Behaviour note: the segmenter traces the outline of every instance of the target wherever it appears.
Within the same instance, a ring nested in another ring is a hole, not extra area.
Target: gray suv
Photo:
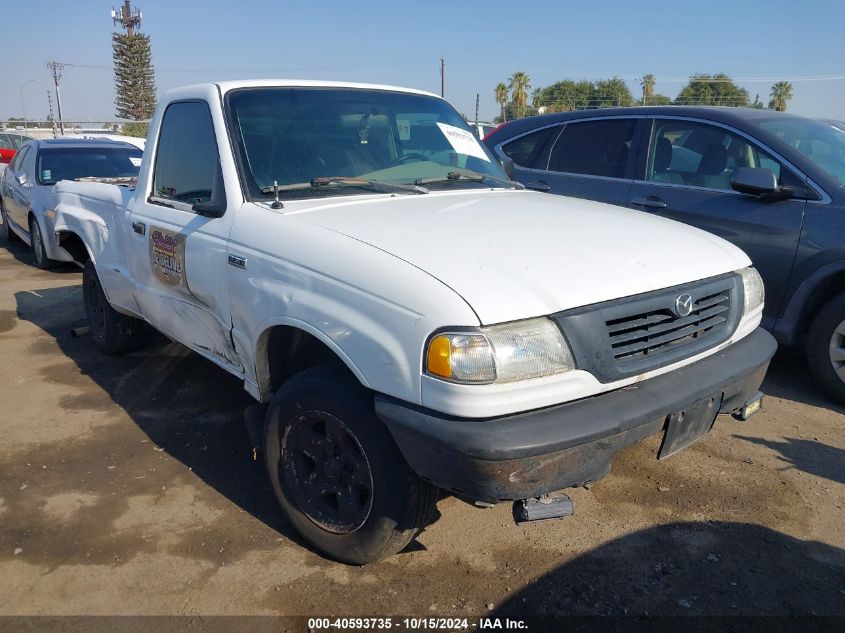
[[[622,205],[679,220],[723,237],[745,250],[763,277],[767,296],[763,323],[783,345],[803,347],[814,375],[836,399],[845,404],[845,132],[828,123],[767,110],[667,106],[593,110],[545,115],[508,122],[483,140],[500,159],[514,164],[512,177],[531,189]]]

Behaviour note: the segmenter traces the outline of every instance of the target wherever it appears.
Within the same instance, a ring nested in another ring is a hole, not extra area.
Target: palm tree
[[[654,95],[654,88],[656,83],[656,79],[654,75],[650,74],[647,74],[642,77],[641,82],[640,81],[643,91],[643,95],[642,104],[646,105],[648,99]]]
[[[495,91],[495,98],[498,105],[499,103],[501,110],[501,119],[503,123],[506,122],[505,104],[507,104],[508,96],[508,87],[505,83],[501,82],[497,84]]]
[[[787,110],[787,101],[793,97],[792,84],[787,81],[779,81],[772,86],[770,95],[771,99],[769,104],[769,108],[782,112]]]
[[[508,88],[511,92],[513,101],[517,109],[517,118],[520,118],[522,109],[527,105],[528,90],[530,89],[530,77],[524,71],[518,71],[513,73],[509,80]]]

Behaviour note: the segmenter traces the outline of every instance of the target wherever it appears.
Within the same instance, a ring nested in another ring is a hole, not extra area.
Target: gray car
[[[784,345],[804,349],[814,375],[838,401],[845,403],[845,134],[838,125],[768,110],[670,106],[618,108],[552,114],[507,122],[482,141],[502,160],[513,160],[513,177],[530,189],[622,205],[694,225],[729,240],[747,252],[764,279],[766,296],[763,324]]]
[[[127,143],[103,140],[51,139],[47,140],[32,140],[23,145],[0,178],[0,213],[2,220],[0,239],[6,241],[19,238],[33,249],[37,266],[47,269],[57,262],[73,262],[73,257],[52,239],[55,221],[53,185],[60,180],[70,180],[84,178],[130,178],[137,177],[142,155],[141,149]]]

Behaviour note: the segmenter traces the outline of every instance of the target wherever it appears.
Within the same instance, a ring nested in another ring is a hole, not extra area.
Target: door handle
[[[529,189],[542,192],[546,192],[550,191],[551,187],[545,181],[539,180],[541,181],[537,181],[525,184],[526,189]]]
[[[140,222],[133,222],[132,224],[132,228],[134,232],[140,235],[144,235],[145,233],[145,224]]]
[[[630,204],[657,209],[665,209],[667,206],[666,202],[656,196],[650,196],[646,197],[633,198]]]

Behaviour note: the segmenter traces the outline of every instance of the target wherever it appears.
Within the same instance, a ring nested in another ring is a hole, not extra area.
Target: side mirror
[[[730,184],[733,189],[738,192],[757,196],[768,196],[779,193],[780,189],[775,175],[770,169],[760,168],[738,167],[734,171],[730,179]]]
[[[509,179],[512,179],[514,170],[514,162],[512,158],[506,156],[499,159],[499,162],[504,171]]]
[[[29,183],[29,179],[27,175],[23,173],[16,176],[17,181],[21,186],[25,186]]]

